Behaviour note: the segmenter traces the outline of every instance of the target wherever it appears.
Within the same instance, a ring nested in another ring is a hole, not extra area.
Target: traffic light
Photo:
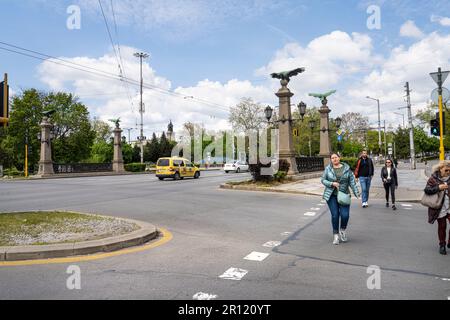
[[[443,110],[442,114],[443,122],[443,135],[447,134],[446,133],[446,126],[445,117],[445,113]],[[439,112],[436,112],[436,119],[438,126],[438,128],[440,128],[439,125],[440,122],[439,121],[440,117],[439,119]]]
[[[438,136],[440,136],[440,132],[439,123],[438,119],[432,119],[430,122],[430,131],[431,135]]]

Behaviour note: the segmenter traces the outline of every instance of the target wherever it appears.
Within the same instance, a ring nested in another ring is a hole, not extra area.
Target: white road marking
[[[272,248],[279,246],[282,243],[279,241],[269,241],[264,244],[261,246]]]
[[[325,204],[327,202],[324,200],[320,200],[322,201],[320,202]]]
[[[310,210],[318,211],[322,210],[319,208],[310,208]]]
[[[401,204],[402,207],[412,207],[412,205],[408,204]]]
[[[229,268],[225,273],[220,276],[219,277],[223,279],[232,280],[240,281],[248,272],[248,270],[241,269],[231,267],[233,268]]]
[[[286,236],[291,234],[291,232],[285,232],[281,233],[282,236]]]
[[[315,216],[316,214],[316,212],[307,212],[303,215],[308,216]]]
[[[412,210],[412,208],[402,208],[405,210]]]
[[[325,204],[324,203],[320,203],[320,204],[317,205],[319,206],[325,206]]]
[[[203,293],[204,292],[199,292],[193,295],[193,297],[194,300],[210,300],[215,299],[219,296],[213,294]]]
[[[245,260],[258,261],[262,261],[270,255],[268,253],[254,252],[256,251],[252,252],[244,258]]]

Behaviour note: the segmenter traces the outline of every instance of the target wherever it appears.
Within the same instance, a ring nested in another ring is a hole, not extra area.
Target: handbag
[[[443,200],[445,195],[445,191],[440,191],[432,195],[427,195],[429,194],[424,193],[422,197],[421,202],[422,205],[433,209],[437,209],[441,208],[443,204]]]
[[[351,203],[351,195],[346,193],[339,190],[338,192],[337,199],[338,203],[341,205],[345,206],[349,206]]]
[[[351,203],[351,195],[350,193],[346,193],[340,190],[338,190],[337,200],[339,205],[345,206],[349,206]],[[339,183],[341,185],[342,178],[341,176]]]

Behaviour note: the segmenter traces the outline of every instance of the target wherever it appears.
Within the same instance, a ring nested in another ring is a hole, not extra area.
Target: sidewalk
[[[399,186],[396,192],[396,201],[403,202],[419,202],[422,197],[424,188],[428,179],[425,174],[425,167],[416,169],[415,171],[411,170],[405,165],[399,163],[398,172]],[[315,178],[274,187],[279,192],[295,193],[322,196],[324,188],[321,182],[321,178]],[[381,167],[377,166],[375,169],[375,173],[372,182],[369,199],[385,199],[385,191],[381,181],[380,174]],[[360,188],[359,183],[358,186]]]
[[[316,172],[303,176],[299,176],[297,181],[272,187],[262,187],[251,185],[236,185],[222,184],[220,188],[225,189],[229,189],[249,191],[259,191],[298,194],[310,195],[322,197],[324,187],[319,176],[321,176],[322,172]],[[428,179],[425,173],[426,169],[424,165],[418,165],[416,170],[410,170],[409,164],[399,163],[397,170],[399,183],[399,187],[396,191],[396,202],[420,202],[423,194],[423,190]],[[381,166],[375,166],[375,172],[370,190],[370,199],[385,199],[385,190],[382,183],[380,175]],[[360,190],[360,185],[358,184]]]

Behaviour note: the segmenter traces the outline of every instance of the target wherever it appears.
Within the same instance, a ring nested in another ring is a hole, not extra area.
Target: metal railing
[[[324,170],[324,159],[320,157],[296,157],[297,168],[299,172],[300,173],[304,173],[322,171]]]
[[[112,163],[78,163],[76,164],[53,164],[54,172],[55,174],[70,173],[79,173],[100,172],[108,172],[113,170],[112,165]]]

